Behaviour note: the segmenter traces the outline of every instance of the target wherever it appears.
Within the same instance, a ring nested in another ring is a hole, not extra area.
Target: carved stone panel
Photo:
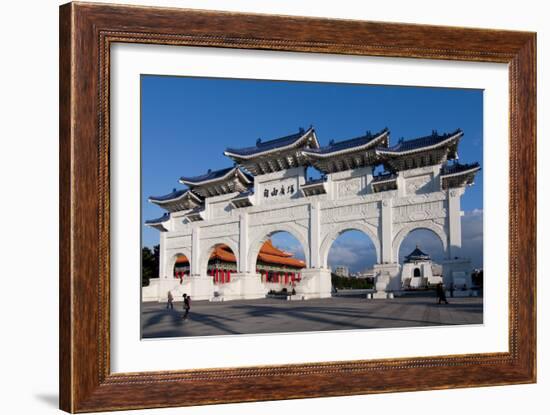
[[[201,228],[201,238],[224,237],[224,236],[237,235],[239,234],[239,227],[238,222],[234,222],[230,223],[222,224],[218,225],[206,226]]]
[[[343,221],[353,219],[375,218],[379,216],[379,212],[378,203],[367,203],[363,204],[357,204],[344,206],[334,207],[323,209],[321,217],[321,221],[323,224]]]
[[[405,170],[400,173],[402,176],[406,178],[429,174],[433,172],[434,168],[433,166],[427,166],[425,167],[417,168],[415,169]]]
[[[213,204],[210,207],[211,211],[212,219],[216,219],[220,218],[229,217],[231,214],[232,207],[228,202],[224,201],[224,202]]]
[[[165,241],[166,249],[171,250],[175,250],[179,248],[186,247],[190,248],[192,244],[192,240],[191,235],[187,235],[183,236],[179,236],[173,237],[168,236]]]
[[[445,193],[445,192],[439,191],[426,194],[408,195],[405,197],[400,198],[393,201],[393,207],[415,204],[424,203],[433,201],[437,201],[446,200],[447,196]]]
[[[396,223],[421,221],[431,219],[446,217],[445,201],[435,201],[433,202],[422,203],[407,205],[403,205],[393,208],[393,222]]]
[[[353,179],[343,180],[337,183],[338,191],[338,198],[344,198],[350,196],[354,196],[358,195],[361,189],[361,178],[351,178]]]
[[[251,213],[249,221],[250,226],[256,226],[273,223],[289,221],[294,221],[309,218],[309,205],[302,205],[294,207],[275,208],[267,211]]]
[[[406,180],[406,195],[422,194],[430,192],[432,189],[432,175],[423,175],[412,178]]]

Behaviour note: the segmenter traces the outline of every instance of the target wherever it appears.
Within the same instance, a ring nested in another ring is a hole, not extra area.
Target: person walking
[[[173,302],[174,298],[171,292],[172,291],[168,291],[167,296],[167,304],[166,308],[168,309],[172,309],[173,311]]]
[[[183,296],[183,306],[184,312],[183,319],[186,321],[191,307],[190,305],[191,297],[184,293]]]
[[[436,292],[438,299],[438,304],[441,304],[442,300],[445,304],[449,304],[446,298],[445,290],[443,284],[444,283],[439,283],[436,288]]]

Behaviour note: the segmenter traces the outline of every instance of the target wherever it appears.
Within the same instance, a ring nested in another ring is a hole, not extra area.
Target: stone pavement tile
[[[414,327],[455,324],[480,324],[483,320],[483,309],[482,298],[468,298],[454,299],[450,305],[437,305],[433,296],[405,296],[391,300],[369,300],[358,298],[345,298],[339,297],[319,300],[297,301],[286,301],[267,299],[213,303],[205,301],[198,301],[193,304],[188,321],[183,321],[181,317],[183,313],[180,309],[172,311],[166,309],[163,303],[143,303],[142,310],[143,338],[190,336],[205,336],[235,334],[273,333],[403,327]]]

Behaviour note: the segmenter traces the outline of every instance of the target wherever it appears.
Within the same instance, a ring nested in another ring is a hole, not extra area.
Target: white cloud
[[[333,268],[339,265],[347,266],[351,272],[355,272],[362,271],[368,268],[372,268],[373,264],[376,263],[376,254],[374,246],[371,240],[365,235],[358,236],[357,234],[349,236],[345,234],[334,242],[329,252],[328,259],[329,267]]]

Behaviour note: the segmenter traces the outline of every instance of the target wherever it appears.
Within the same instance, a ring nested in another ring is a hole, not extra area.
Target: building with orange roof
[[[270,288],[277,288],[292,287],[297,282],[301,280],[301,270],[306,267],[305,262],[299,259],[294,258],[293,254],[282,250],[274,246],[272,240],[268,239],[264,243],[259,251],[256,268],[256,272],[261,275],[261,281],[273,286]],[[227,283],[231,281],[231,274],[237,272],[237,261],[235,255],[227,245],[217,245],[211,253],[207,269],[209,276],[211,276],[215,285],[219,285]],[[181,256],[176,261],[174,268],[174,276],[182,280],[189,275],[190,269],[190,265],[187,257]]]

